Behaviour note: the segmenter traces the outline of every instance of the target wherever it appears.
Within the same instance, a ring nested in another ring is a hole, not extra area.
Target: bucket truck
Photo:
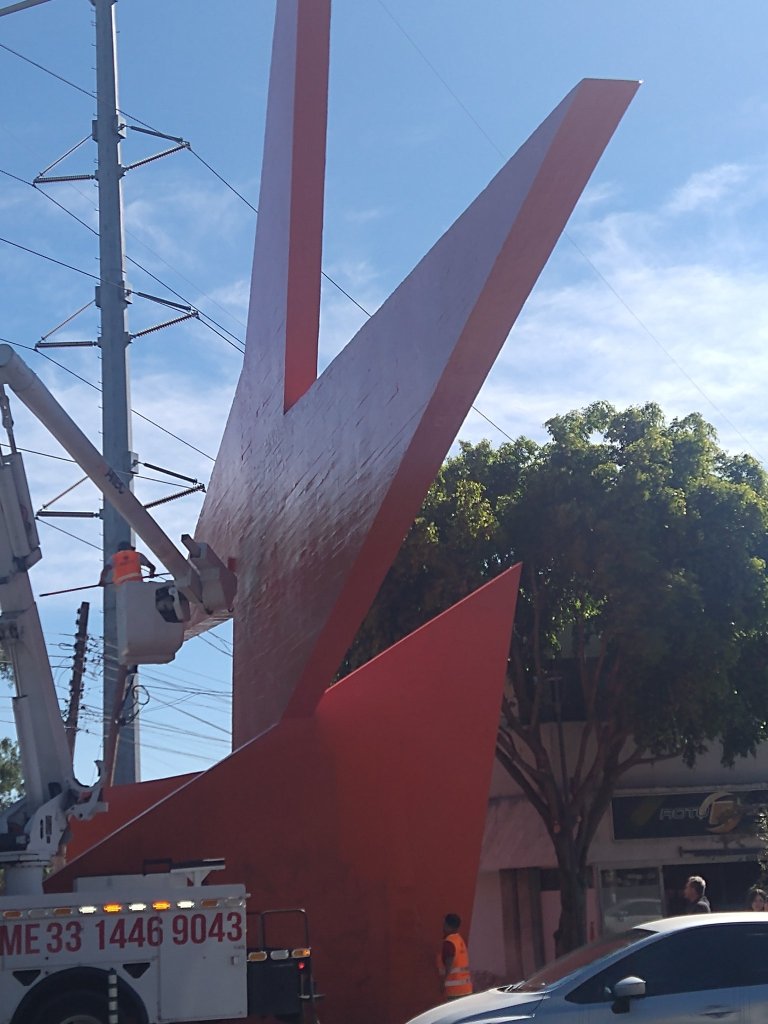
[[[246,934],[246,892],[243,885],[203,884],[224,862],[211,860],[148,870],[141,874],[78,878],[71,893],[44,894],[43,877],[63,848],[71,820],[84,820],[104,809],[102,772],[93,786],[83,786],[75,777],[28,570],[42,557],[22,457],[16,448],[6,386],[26,405],[80,466],[173,576],[173,584],[125,583],[118,588],[119,658],[125,664],[170,661],[183,640],[184,625],[194,607],[224,618],[231,610],[236,588],[235,576],[204,542],[183,537],[189,556],[185,558],[36,376],[8,345],[0,345],[0,408],[11,452],[0,454],[0,643],[12,662],[16,692],[13,703],[24,781],[24,797],[0,814],[0,861],[6,888],[0,899],[0,1024],[146,1024],[234,1019],[270,1014],[298,1022],[307,1008],[314,1019],[309,943],[304,926],[303,943],[295,948],[268,947],[264,931],[270,911],[258,915],[258,948],[248,949]]]

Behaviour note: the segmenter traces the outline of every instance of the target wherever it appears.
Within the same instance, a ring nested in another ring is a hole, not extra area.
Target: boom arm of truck
[[[0,383],[8,385],[23,403],[51,433],[171,574],[179,591],[195,606],[201,606],[210,614],[228,613],[232,606],[236,589],[236,576],[222,563],[205,543],[193,540],[185,535],[182,539],[190,552],[189,560],[185,558],[112,468],[40,380],[10,346],[2,344],[0,348]]]
[[[101,800],[103,780],[88,788],[76,781],[28,571],[42,556],[22,460],[10,431],[11,453],[0,457],[0,642],[11,658],[16,684],[14,709],[26,794],[17,804],[0,813],[0,865],[6,868],[7,892],[38,892],[43,871],[60,849],[70,817],[88,818],[104,806]],[[237,579],[204,542],[182,538],[191,555],[185,558],[38,378],[8,345],[0,345],[0,390],[7,384],[66,450],[173,576],[175,586],[192,606],[202,606],[208,614],[227,616],[233,605]]]

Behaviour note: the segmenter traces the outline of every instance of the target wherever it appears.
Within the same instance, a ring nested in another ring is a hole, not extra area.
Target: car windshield
[[[576,949],[544,967],[526,979],[514,985],[506,987],[506,991],[526,992],[539,991],[558,982],[573,972],[588,966],[600,959],[625,948],[655,933],[641,928],[635,928],[629,931],[607,937]]]

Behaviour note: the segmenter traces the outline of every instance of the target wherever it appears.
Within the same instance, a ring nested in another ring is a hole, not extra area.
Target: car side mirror
[[[629,1012],[630,1004],[630,1000],[644,997],[646,994],[646,984],[645,980],[634,976],[629,976],[618,981],[613,987],[613,991],[614,1001],[612,1007],[613,1013],[625,1013]]]

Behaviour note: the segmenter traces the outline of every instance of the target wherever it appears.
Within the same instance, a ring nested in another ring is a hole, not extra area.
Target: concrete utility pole
[[[103,456],[129,487],[133,487],[128,359],[127,298],[123,270],[123,246],[121,181],[123,173],[120,151],[121,135],[118,116],[114,5],[117,0],[91,0],[95,10],[97,88],[97,118],[93,125],[93,137],[97,144],[98,166],[100,284],[97,289],[96,303],[101,312],[102,404]],[[116,694],[124,689],[126,669],[118,665],[115,596],[115,587],[104,588],[104,661],[103,700],[105,741],[109,731],[111,709],[115,706]],[[139,777],[138,723],[130,712],[125,716],[128,722],[121,730],[113,780],[117,783],[135,782]],[[105,564],[121,542],[133,543],[132,531],[110,504],[103,502],[103,550]]]
[[[114,0],[91,0],[95,13],[97,86],[97,117],[93,124],[92,136],[97,145],[97,167],[99,228],[100,283],[96,290],[96,304],[101,310],[101,335],[103,408],[102,421],[104,457],[132,491],[134,455],[131,450],[131,433],[128,359],[127,298],[123,272],[123,244],[121,178],[124,172],[120,155],[121,134],[118,119]],[[127,669],[118,665],[115,596],[114,587],[104,588],[104,634],[103,731],[105,746],[110,733],[113,711],[126,686]],[[129,691],[120,716],[127,722],[120,731],[114,778],[117,783],[135,782],[139,777],[139,748],[135,701]],[[133,543],[132,530],[106,501],[103,507],[103,552],[105,564],[121,542]],[[20,0],[0,9],[0,17],[43,4],[48,0]]]

